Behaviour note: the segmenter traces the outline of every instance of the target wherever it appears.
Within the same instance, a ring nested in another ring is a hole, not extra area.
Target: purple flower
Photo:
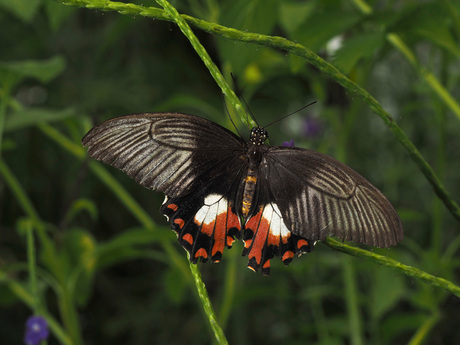
[[[303,126],[303,132],[306,137],[315,137],[319,135],[321,133],[322,129],[322,125],[318,120],[317,118],[313,117],[306,117]]]
[[[282,146],[293,147],[295,146],[294,140],[292,138],[289,142],[287,141],[283,142]]]
[[[27,319],[26,324],[26,329],[24,339],[24,343],[27,345],[39,345],[42,340],[46,340],[49,335],[48,324],[46,320],[41,316],[32,316]]]

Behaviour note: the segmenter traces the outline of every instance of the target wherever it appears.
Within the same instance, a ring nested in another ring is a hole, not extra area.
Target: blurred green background
[[[67,338],[70,344],[212,344],[213,338],[187,269],[186,253],[158,210],[164,197],[141,187],[120,172],[85,158],[79,140],[93,125],[111,117],[138,112],[179,111],[203,116],[231,129],[223,95],[190,44],[173,23],[94,9],[68,7],[51,0],[0,0],[0,123],[1,143],[0,210],[0,344],[21,344],[26,318],[33,313],[27,263],[27,230],[36,229],[38,289],[41,309],[52,315],[67,337],[50,336],[49,344],[60,344]],[[431,71],[454,99],[460,99],[460,1],[371,1],[191,0],[172,2],[181,13],[248,32],[282,36],[308,47],[371,93],[395,119],[437,173],[455,200],[459,201],[460,120],[424,80],[420,71]],[[460,300],[451,294],[394,271],[317,245],[314,252],[296,259],[287,269],[275,258],[268,278],[246,269],[247,258],[241,257],[242,243],[235,243],[220,263],[199,265],[219,321],[231,344],[460,344]],[[460,227],[434,193],[430,185],[386,126],[363,102],[297,56],[275,49],[231,40],[193,30],[230,83],[234,73],[240,93],[262,126],[315,100],[316,104],[269,128],[272,146],[293,138],[297,146],[315,149],[344,161],[383,191],[401,215],[406,237],[400,245],[389,250],[368,249],[458,283]],[[123,201],[114,196],[115,184],[108,181],[104,171],[120,183],[154,221],[153,231],[142,226]],[[399,36],[419,62],[417,69],[388,39],[389,32]],[[144,6],[157,6],[153,0],[135,1]],[[248,129],[236,118],[240,132],[247,136]],[[11,178],[20,184],[15,191]],[[177,264],[170,256],[181,258]]]

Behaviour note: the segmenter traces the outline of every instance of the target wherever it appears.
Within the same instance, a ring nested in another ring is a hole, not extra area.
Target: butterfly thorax
[[[268,133],[264,128],[258,127],[252,128],[249,141],[247,146],[248,169],[244,181],[244,185],[242,207],[242,214],[245,219],[249,216],[257,183],[259,166],[262,158],[262,153],[265,147],[264,143],[268,137]]]
[[[268,133],[264,128],[260,127],[256,127],[252,128],[250,136],[249,143],[256,146],[260,146],[264,144],[264,143],[268,138]]]

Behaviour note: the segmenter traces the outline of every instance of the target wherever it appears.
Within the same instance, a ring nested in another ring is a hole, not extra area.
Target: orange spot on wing
[[[234,241],[235,241],[231,236],[227,236],[227,243],[226,243],[228,247],[231,247]]]
[[[253,271],[256,272],[256,269],[249,265],[247,267]]]
[[[291,251],[287,251],[283,254],[282,261],[285,261],[293,258],[294,257],[294,253]]]
[[[182,237],[183,240],[187,242],[191,245],[193,244],[193,238],[191,234],[188,233],[186,234]]]
[[[171,204],[167,205],[167,208],[174,210],[172,211],[177,211],[178,207],[176,204]]]
[[[252,243],[252,239],[249,239],[244,241],[244,246],[245,248],[249,248],[250,247]]]
[[[174,220],[174,223],[179,225],[180,229],[182,229],[185,223],[183,219],[179,218],[178,218]]]
[[[270,260],[267,260],[263,266],[264,269],[269,268],[270,268]]]
[[[207,252],[204,248],[201,248],[196,252],[195,257],[196,258],[201,257],[206,258],[208,257],[208,253]]]
[[[297,248],[299,249],[304,246],[308,246],[309,244],[306,240],[300,239],[297,243]]]

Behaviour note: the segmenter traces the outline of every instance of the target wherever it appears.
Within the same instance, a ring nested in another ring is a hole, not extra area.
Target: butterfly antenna
[[[243,138],[237,127],[234,122],[231,116],[227,106],[225,102],[225,101],[224,99],[224,103],[227,114],[233,126],[240,137],[240,138],[244,139]]]
[[[267,128],[267,127],[272,125],[294,114],[295,114],[308,107],[311,105],[315,104],[318,101],[314,101],[304,106],[299,109],[288,114],[266,125],[262,128]]]
[[[257,125],[259,128],[259,123],[250,109],[247,103],[241,93],[238,87],[236,79],[232,72],[230,74],[231,76],[233,81],[237,96],[242,100],[244,104],[247,111],[247,115],[250,114],[251,116],[251,117]],[[249,124],[249,118],[247,118],[247,124]]]

